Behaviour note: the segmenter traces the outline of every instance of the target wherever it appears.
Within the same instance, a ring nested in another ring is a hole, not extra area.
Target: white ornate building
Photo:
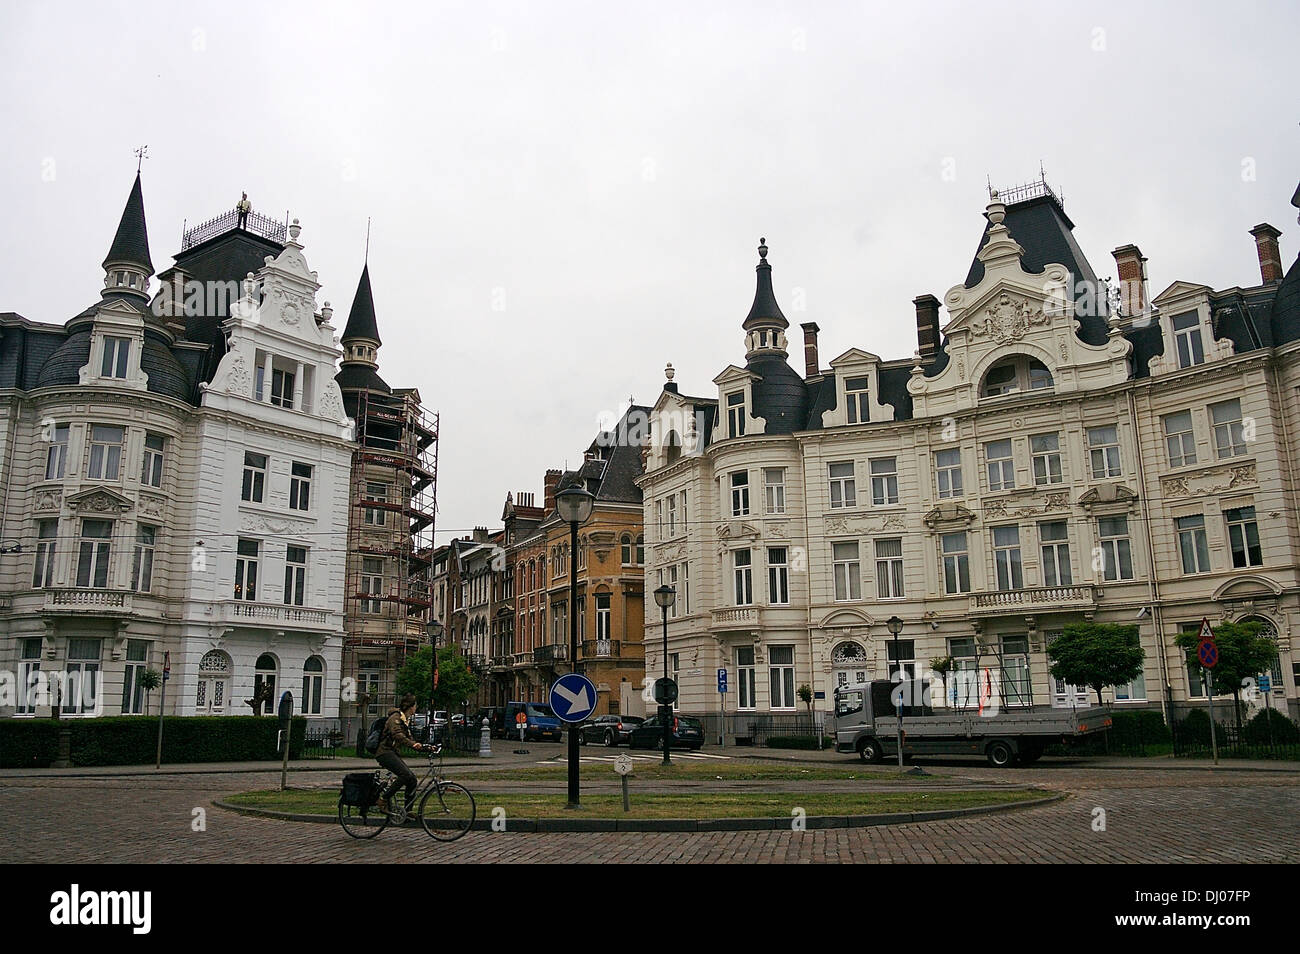
[[[139,713],[147,702],[136,681],[145,668],[160,670],[168,653],[167,712],[179,714],[250,714],[246,701],[267,681],[273,689],[262,711],[271,712],[284,688],[293,691],[296,711],[311,718],[336,718],[342,638],[342,593],[352,427],[333,376],[338,356],[329,306],[317,308],[318,281],[304,260],[300,226],[232,212],[186,232],[174,267],[163,273],[155,296],[140,182],[138,175],[107,259],[101,300],[61,326],[37,323],[12,313],[0,315],[0,463],[5,493],[0,564],[0,668],[17,675],[17,698],[0,700],[0,715],[49,715],[54,700],[29,691],[46,674],[69,673],[58,701],[64,715]]]
[[[1147,660],[1142,678],[1107,692],[1116,704],[1165,708],[1205,698],[1174,637],[1202,620],[1262,619],[1279,637],[1271,703],[1297,714],[1300,652],[1291,633],[1300,622],[1300,513],[1295,488],[1300,462],[1300,262],[1283,277],[1276,228],[1255,227],[1261,281],[1220,291],[1180,281],[1150,300],[1141,251],[1130,245],[1114,251],[1121,284],[1112,295],[1082,254],[1060,201],[1042,181],[988,205],[985,231],[966,278],[943,297],[948,319],[941,329],[938,298],[915,298],[919,349],[914,359],[886,360],[856,347],[820,366],[815,322],[804,323],[805,374],[787,364],[787,323],[773,293],[766,246],[761,246],[756,297],[745,323],[746,361],[721,371],[706,397],[689,397],[670,379],[653,407],[644,488],[648,587],[675,582],[679,599],[669,618],[669,652],[681,683],[681,710],[702,714],[719,712],[716,669],[729,670],[728,714],[804,712],[797,687],[809,684],[822,711],[829,710],[835,685],[883,677],[895,668],[887,618],[904,620],[898,656],[908,670],[928,670],[931,658],[951,656],[959,670],[990,670],[1000,704],[1078,704],[1085,693],[1050,679],[1045,646],[1066,623],[1087,619],[1138,624]],[[647,641],[647,672],[659,671],[658,641]]]

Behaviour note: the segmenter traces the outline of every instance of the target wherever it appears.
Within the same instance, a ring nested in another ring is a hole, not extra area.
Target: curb
[[[791,821],[783,817],[680,819],[562,818],[512,819],[507,822],[506,833],[545,833],[568,832],[592,833],[675,832],[713,832],[787,829]],[[807,816],[804,820],[806,829],[846,829],[909,824],[998,813],[1039,807],[1062,801],[1070,796],[1066,793],[1052,793],[1043,798],[1025,802],[956,809],[864,815]],[[289,813],[232,804],[221,799],[213,799],[213,806],[238,814],[284,821],[329,824],[337,824],[337,816],[331,815]],[[479,817],[474,822],[473,831],[492,831],[492,819]],[[418,820],[408,819],[403,827],[420,828]]]

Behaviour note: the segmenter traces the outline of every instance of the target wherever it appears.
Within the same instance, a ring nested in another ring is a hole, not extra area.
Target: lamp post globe
[[[579,486],[571,486],[557,493],[555,499],[557,513],[562,521],[571,525],[579,525],[585,523],[592,514],[595,498],[590,492]]]
[[[569,661],[572,672],[578,672],[578,621],[577,614],[578,586],[577,582],[578,560],[578,526],[591,518],[596,497],[579,485],[573,485],[557,492],[555,500],[557,514],[561,520],[569,524],[570,534],[568,570],[569,582]],[[567,807],[577,809],[580,803],[580,785],[579,734],[576,725],[570,725],[568,732],[568,766]]]
[[[665,584],[653,590],[656,604],[661,608],[663,643],[663,679],[666,685],[668,678],[668,642],[667,619],[668,610],[674,605],[676,596],[675,587]],[[672,704],[661,702],[659,708],[659,717],[663,732],[663,765],[671,764],[670,752],[671,746],[670,723],[672,716]]]

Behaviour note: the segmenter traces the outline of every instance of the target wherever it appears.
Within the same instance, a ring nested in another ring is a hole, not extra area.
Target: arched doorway
[[[869,662],[866,650],[862,644],[855,640],[845,640],[835,645],[832,652],[832,660],[834,687],[839,688],[843,686],[864,685],[869,681]]]
[[[263,690],[263,686],[268,686],[265,700],[262,704],[262,713],[267,714],[273,714],[276,710],[276,680],[278,665],[274,656],[268,653],[264,653],[258,657],[255,666],[254,691],[254,699]]]
[[[228,654],[219,650],[212,650],[205,654],[200,661],[198,669],[198,679],[195,712],[200,715],[223,715],[228,713],[228,703],[230,687],[231,660]]]

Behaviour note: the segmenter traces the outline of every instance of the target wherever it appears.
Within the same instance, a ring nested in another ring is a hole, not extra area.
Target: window
[[[747,471],[737,471],[730,475],[732,517],[736,517],[750,515],[750,504]]]
[[[673,565],[658,571],[659,584],[671,586],[676,592],[676,597],[668,610],[668,618],[675,619],[686,612],[684,605],[684,595],[682,589],[679,585],[679,567],[684,567],[685,563],[680,565]]]
[[[1242,419],[1240,400],[1233,400],[1209,405],[1217,458],[1223,459],[1245,454],[1247,451]]]
[[[611,595],[607,593],[596,593],[595,598],[596,622],[596,639],[603,642],[611,639]]]
[[[1023,578],[1018,526],[993,527],[993,543],[997,588],[1002,591],[1017,590],[1023,588]]]
[[[737,647],[736,652],[736,658],[738,693],[738,709],[745,710],[751,710],[756,707],[755,690],[755,655],[753,647]]]
[[[162,486],[165,440],[163,436],[151,433],[146,435],[144,447],[140,481],[142,485],[157,488]]]
[[[370,701],[367,707],[368,715],[372,717],[379,715],[381,692],[381,672],[384,665],[383,660],[358,660],[358,692],[367,695]]]
[[[361,593],[371,597],[361,599],[361,613],[380,615],[383,610],[382,601],[378,598],[384,594],[384,562],[383,558],[363,557],[362,562]]]
[[[769,591],[768,601],[771,605],[789,604],[788,552],[786,547],[768,548],[767,553]]]
[[[324,663],[320,656],[311,656],[304,663],[300,712],[304,715],[321,715],[324,678]]]
[[[47,458],[45,476],[46,480],[62,479],[65,475],[69,438],[69,425],[56,425],[53,432],[53,438],[47,451]]]
[[[86,519],[82,521],[82,529],[78,557],[77,586],[84,587],[106,588],[108,584],[108,573],[113,525],[112,521]]]
[[[904,597],[903,555],[901,538],[891,538],[874,540],[878,599],[898,599]]]
[[[387,504],[388,500],[389,484],[380,482],[366,482],[365,499],[371,502]],[[364,511],[364,524],[372,526],[382,527],[386,526],[386,510],[376,507],[367,507]]]
[[[944,499],[963,496],[963,484],[961,466],[961,451],[957,448],[935,451],[935,464],[938,498]]]
[[[99,704],[99,692],[101,680],[101,639],[70,637],[68,641],[67,660],[65,667],[66,676],[61,711],[66,714],[91,714],[97,711]]]
[[[770,709],[793,709],[797,706],[794,690],[794,646],[770,646],[769,651]]]
[[[1170,466],[1178,467],[1197,463],[1191,411],[1182,411],[1162,417]]]
[[[37,522],[37,533],[36,556],[32,585],[39,588],[52,586],[53,581],[54,559],[56,551],[58,520],[42,520]]]
[[[313,469],[311,465],[298,462],[293,462],[291,466],[291,474],[289,504],[291,509],[306,511],[310,509],[310,497]]]
[[[1225,518],[1234,568],[1257,567],[1263,564],[1261,548],[1255,509],[1253,505],[1225,510]]]
[[[1030,440],[1035,486],[1041,486],[1063,482],[1061,459],[1059,451],[1059,435],[1055,433],[1030,436]]]
[[[1129,683],[1113,687],[1114,698],[1117,702],[1124,701],[1145,701],[1147,697],[1146,692],[1145,678],[1142,672],[1137,677]]]
[[[684,490],[680,492],[680,511],[681,531],[684,535],[687,531],[688,520],[687,511],[687,492]]]
[[[145,640],[129,639],[127,644],[121,707],[122,714],[145,714],[145,696],[143,688],[139,683],[139,677],[147,668],[149,642]]]
[[[670,538],[677,535],[677,505],[678,499],[676,494],[672,494],[666,500],[666,508],[665,512],[667,523],[667,533]],[[734,475],[733,476],[733,487],[734,485]]]
[[[157,530],[155,526],[141,524],[137,526],[137,534],[133,559],[132,580],[132,589],[137,592],[146,593],[151,592],[152,570],[154,560]]]
[[[131,343],[129,338],[110,336],[105,336],[101,372],[102,377],[122,379],[127,378],[127,366]]]
[[[620,539],[621,564],[624,566],[634,565],[634,551],[632,537],[628,534],[624,534]]]
[[[1174,316],[1172,323],[1177,351],[1179,368],[1185,368],[1204,363],[1203,341],[1199,324],[1199,315],[1195,311]]]
[[[286,547],[286,560],[284,590],[284,604],[300,606],[305,605],[305,581],[307,558],[307,548],[291,545]]]
[[[674,606],[675,611],[680,607],[680,613],[684,615],[690,613],[690,585],[689,562],[680,563],[680,586],[677,599]]]
[[[673,681],[680,685],[680,653],[671,653],[668,658],[669,662],[670,675]],[[677,710],[680,706],[680,698],[672,703],[673,710]],[[616,717],[610,721],[618,721]]]
[[[1098,519],[1098,532],[1101,550],[1103,579],[1109,581],[1134,579],[1134,573],[1129,536],[1127,516],[1103,517]]]
[[[856,507],[855,474],[853,461],[829,463],[829,478],[830,508],[835,509]]]
[[[782,514],[786,513],[785,498],[785,470],[781,468],[765,468],[763,471],[765,495],[765,513],[770,514]]]
[[[43,691],[40,682],[42,638],[37,637],[21,639],[21,656],[16,687],[16,715],[35,715],[36,704]]]
[[[249,452],[245,452],[244,457],[243,477],[241,498],[245,501],[261,503],[264,497],[268,459],[266,455]]]
[[[1068,529],[1065,521],[1056,521],[1038,524],[1043,566],[1043,585],[1048,586],[1066,586],[1072,584],[1072,576],[1068,537]]]
[[[271,404],[292,410],[293,406],[295,382],[295,377],[294,373],[284,370],[273,368],[272,373]]]
[[[734,568],[734,587],[735,605],[751,605],[753,601],[752,584],[752,558],[750,549],[735,550],[733,554]]]
[[[880,506],[898,504],[899,498],[896,458],[891,457],[871,460],[869,466],[871,481],[873,505]]]
[[[832,543],[834,591],[835,601],[861,600],[861,571],[859,559],[859,545],[857,541]]]
[[[124,429],[119,427],[91,424],[88,454],[87,475],[89,479],[111,481],[119,479]]]
[[[1053,381],[1050,371],[1039,361],[1024,355],[1016,355],[1004,359],[993,365],[985,376],[981,391],[982,397],[998,397],[1027,390],[1037,390],[1053,387]]]
[[[237,546],[234,592],[234,599],[252,601],[256,599],[258,569],[260,545],[258,540],[238,539]]]
[[[967,535],[965,531],[941,534],[941,549],[943,566],[945,593],[949,595],[961,594],[971,592]]]
[[[644,534],[639,534],[636,539],[636,565],[643,566],[645,562],[645,551]]]
[[[1183,572],[1188,574],[1208,572],[1210,568],[1208,547],[1203,514],[1176,518],[1177,533]]]
[[[1028,656],[1029,648],[1028,637],[1024,635],[1003,635],[1001,639],[1001,662],[1002,666],[1001,691],[1003,703],[1008,706],[1026,706],[1032,704],[1032,698]]]
[[[656,520],[655,524],[657,533],[657,538],[661,540],[665,539],[664,530],[664,521],[663,517],[664,501],[661,499],[656,501]]]
[[[1118,441],[1117,427],[1112,425],[1087,429],[1087,436],[1092,476],[1095,480],[1121,476],[1120,453]]]
[[[990,491],[1010,490],[1015,488],[1014,463],[1012,452],[1012,440],[1007,439],[988,443],[985,448]]]
[[[896,641],[891,638],[885,641],[888,669],[887,676],[891,681],[912,681],[916,679],[915,641],[910,639],[900,639]],[[902,677],[900,680],[900,669]]]
[[[869,421],[868,385],[868,377],[858,377],[845,379],[847,418],[847,423],[851,424],[862,423]]]
[[[263,653],[256,661],[255,668],[254,691],[255,697],[264,686],[270,686],[262,712],[265,714],[274,714],[278,700],[276,696],[276,684],[277,664],[275,658],[268,653]]]
[[[745,421],[746,413],[744,391],[729,393],[726,398],[729,436],[734,437],[744,436]]]

